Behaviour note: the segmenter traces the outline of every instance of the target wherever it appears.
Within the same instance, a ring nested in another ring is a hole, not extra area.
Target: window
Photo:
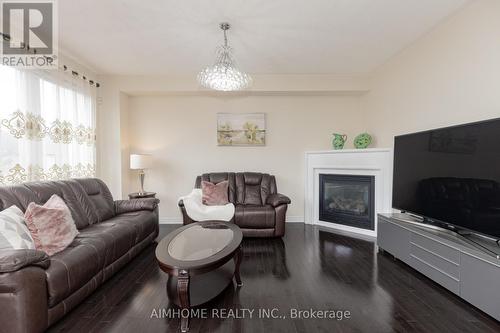
[[[95,86],[91,86],[88,82],[64,72],[22,70],[0,65],[0,185],[17,184],[28,181],[65,179],[75,177],[90,177],[95,175],[95,113],[96,107]]]

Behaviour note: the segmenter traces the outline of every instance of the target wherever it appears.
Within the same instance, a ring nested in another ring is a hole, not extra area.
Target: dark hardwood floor
[[[386,254],[378,254],[373,242],[358,239],[336,234],[301,224],[289,224],[284,239],[244,239],[244,257],[241,266],[241,274],[244,285],[238,289],[235,283],[228,288],[217,298],[201,308],[214,309],[255,309],[252,319],[192,319],[189,332],[412,332],[500,332],[500,323],[468,304],[417,272]],[[155,244],[149,247],[79,306],[48,331],[53,332],[179,332],[180,319],[156,318],[153,311],[171,307],[165,294],[167,276],[159,269],[154,256]],[[290,319],[291,309],[341,310],[350,312],[350,319]],[[270,309],[277,308],[286,319],[256,319],[258,308]],[[177,226],[161,226],[161,238]]]

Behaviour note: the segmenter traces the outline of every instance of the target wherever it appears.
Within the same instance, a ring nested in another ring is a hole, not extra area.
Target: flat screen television
[[[432,130],[395,137],[393,192],[393,208],[424,217],[424,222],[437,224],[451,229],[475,233],[491,237],[496,240],[500,239],[500,119],[479,122]]]

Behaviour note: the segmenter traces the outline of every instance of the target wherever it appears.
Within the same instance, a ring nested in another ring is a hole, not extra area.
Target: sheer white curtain
[[[76,177],[90,177],[95,175],[95,136],[96,88],[87,81],[66,72],[58,71],[46,71],[22,70],[0,65],[0,184],[5,185],[37,180],[55,180]]]

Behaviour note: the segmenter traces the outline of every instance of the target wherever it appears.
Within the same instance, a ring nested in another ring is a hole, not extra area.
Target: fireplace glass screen
[[[320,199],[319,216],[321,221],[329,222],[367,229],[374,230],[374,176],[342,175],[320,174]]]

